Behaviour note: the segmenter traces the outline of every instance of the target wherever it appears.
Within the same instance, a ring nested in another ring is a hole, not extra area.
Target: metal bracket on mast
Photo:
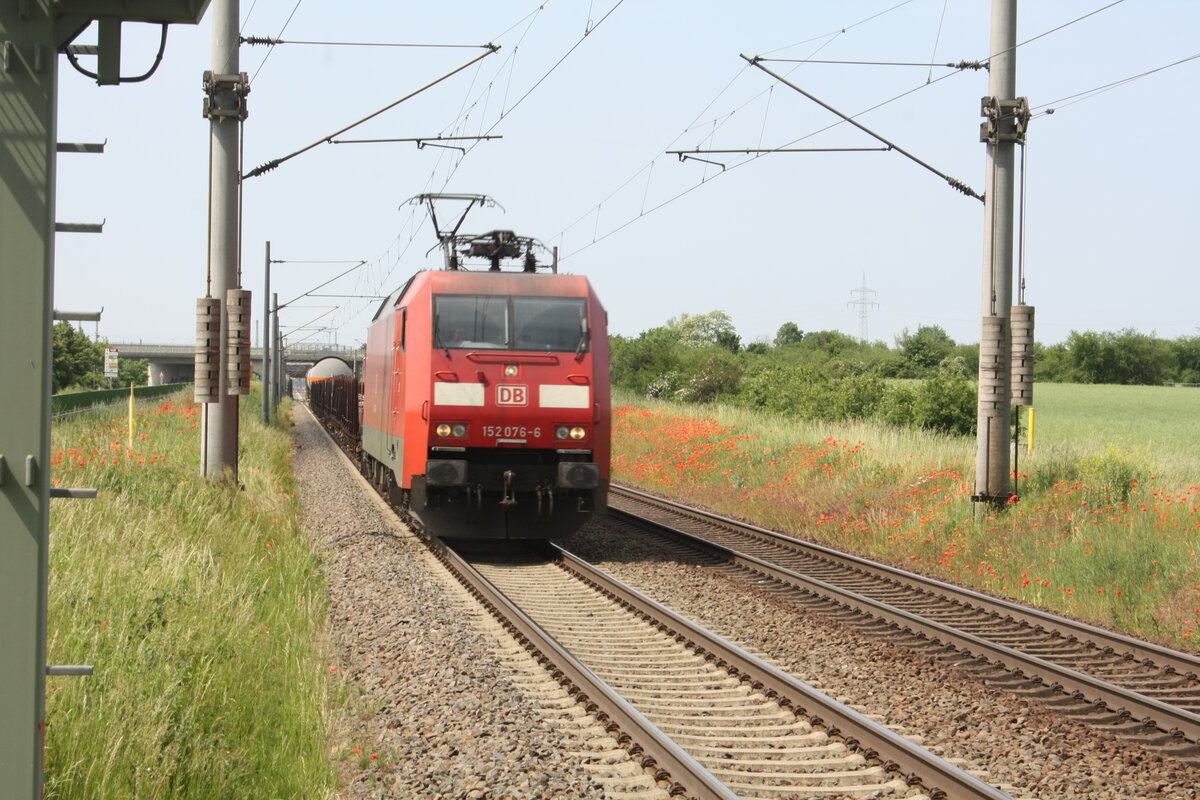
[[[993,96],[981,97],[981,115],[987,119],[980,125],[980,142],[993,145],[1002,142],[1014,142],[1024,146],[1031,114],[1027,97],[1020,97],[1009,100],[1001,100]],[[1008,119],[1014,120],[1014,128],[1010,131],[1001,131],[1001,123]]]
[[[205,119],[222,118],[234,118],[243,122],[248,116],[246,98],[250,91],[250,84],[248,74],[244,72],[228,74],[216,73],[207,69],[203,74],[203,89],[206,94],[203,104],[203,115]],[[232,102],[217,102],[222,94],[232,97]]]

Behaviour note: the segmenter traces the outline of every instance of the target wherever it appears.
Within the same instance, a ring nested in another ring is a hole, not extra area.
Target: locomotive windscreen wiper
[[[582,360],[582,356],[586,348],[589,334],[587,320],[587,316],[581,316],[580,323],[581,334],[575,353],[575,359],[578,361]]]
[[[443,349],[447,358],[451,358],[450,350],[448,346],[444,344],[441,337],[439,313],[435,311],[433,319],[435,347]]]

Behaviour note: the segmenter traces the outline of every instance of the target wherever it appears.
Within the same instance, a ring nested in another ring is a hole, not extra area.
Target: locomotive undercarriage
[[[598,465],[588,462],[586,453],[562,454],[552,450],[512,450],[470,449],[459,452],[433,452],[427,463],[426,475],[413,477],[410,501],[411,512],[431,529],[450,537],[457,535],[472,538],[547,538],[564,536],[578,529],[594,513],[603,513],[607,506],[607,484],[600,479]]]
[[[447,538],[557,538],[576,531],[595,513],[603,514],[607,508],[607,481],[600,478],[597,465],[581,460],[557,460],[561,458],[582,459],[587,456],[573,454],[561,455],[553,451],[522,451],[518,459],[510,453],[482,450],[470,453],[433,453],[439,456],[468,456],[464,458],[433,458],[427,462],[427,475],[414,475],[410,490],[398,486],[393,469],[364,453],[360,467],[365,478],[396,507],[417,519],[428,532]]]

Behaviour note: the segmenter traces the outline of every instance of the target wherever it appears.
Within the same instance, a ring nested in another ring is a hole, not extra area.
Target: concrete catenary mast
[[[247,74],[239,72],[238,0],[213,0],[212,9],[211,70],[204,73],[205,102],[204,112],[210,123],[210,185],[209,252],[206,296],[198,303],[196,400],[204,404],[201,452],[201,473],[212,481],[227,475],[237,480],[237,454],[239,394],[248,393],[248,380],[242,385],[242,369],[229,367],[235,359],[248,358],[248,345],[241,347],[249,331],[249,297],[241,289],[238,265],[240,212],[239,199],[241,125],[247,114],[246,99],[249,89]]]
[[[993,0],[989,68],[989,96],[982,99],[981,140],[986,143],[984,233],[978,416],[978,443],[974,499],[981,514],[984,504],[1003,504],[1011,498],[1010,466],[1011,432],[1011,314],[1013,282],[1015,167],[1015,146],[1023,142],[1029,116],[1027,100],[1016,97],[1016,0]]]

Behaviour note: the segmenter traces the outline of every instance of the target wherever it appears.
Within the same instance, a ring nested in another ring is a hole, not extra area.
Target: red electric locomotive
[[[469,239],[468,252],[489,257],[493,266],[485,271],[466,271],[450,256],[445,270],[419,272],[380,306],[368,330],[362,397],[361,443],[364,472],[436,535],[451,537],[502,538],[542,538],[566,535],[606,508],[610,456],[611,408],[606,313],[586,277],[537,272],[531,241],[498,231]],[[523,247],[526,258],[520,273],[499,269],[500,257],[517,255]]]

